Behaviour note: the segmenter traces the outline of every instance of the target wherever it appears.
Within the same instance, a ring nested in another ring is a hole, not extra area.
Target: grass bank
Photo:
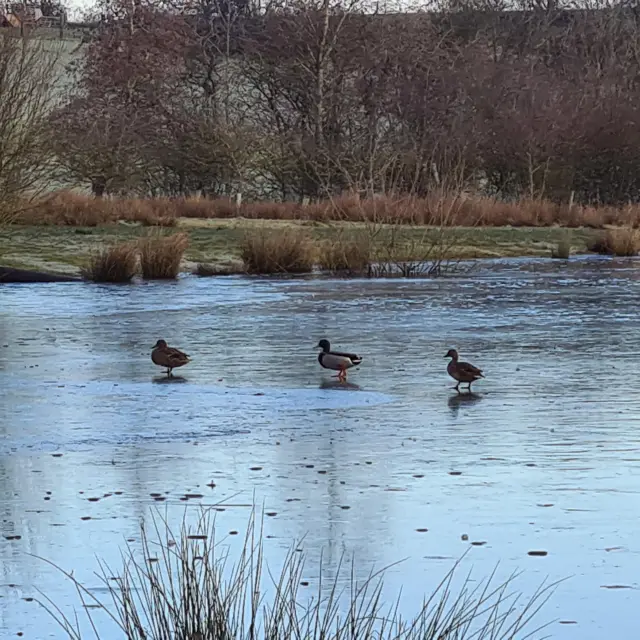
[[[19,225],[0,229],[0,263],[9,266],[77,274],[96,252],[106,247],[130,241],[138,241],[149,233],[149,228],[139,224],[118,223],[94,227]],[[215,220],[183,218],[176,221],[176,228],[188,235],[188,245],[181,268],[186,271],[195,270],[197,263],[212,265],[215,273],[227,264],[236,262],[241,258],[242,246],[248,232],[258,229],[278,233],[290,230],[302,230],[318,243],[333,243],[339,238],[345,243],[351,241],[357,246],[364,233],[369,235],[370,225],[362,222],[333,222],[265,220],[253,220],[238,218]],[[566,229],[557,227],[451,227],[443,230],[422,225],[379,225],[372,239],[374,255],[383,258],[391,237],[410,248],[430,237],[443,233],[449,257],[453,259],[526,256],[550,256],[553,249],[566,238]],[[584,253],[593,241],[594,231],[588,228],[571,229],[571,245],[574,253]],[[339,262],[339,256],[333,258]]]

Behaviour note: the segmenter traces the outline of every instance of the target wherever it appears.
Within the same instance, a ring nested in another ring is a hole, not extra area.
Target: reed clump
[[[285,274],[304,273],[312,271],[315,260],[315,244],[304,230],[292,229],[273,230],[257,228],[246,232],[240,242],[240,255],[246,271],[253,274]]]
[[[138,245],[140,256],[141,273],[144,279],[174,279],[178,276],[182,259],[189,243],[187,233],[175,233],[167,236],[156,234],[151,234],[139,240]]]
[[[339,237],[334,240],[321,242],[317,248],[318,266],[323,270],[333,274],[343,274],[350,275],[367,273],[373,258],[373,244],[370,238],[363,236],[359,238],[347,239]]]
[[[549,598],[555,585],[541,586],[526,600],[513,590],[514,574],[501,584],[492,577],[476,582],[468,579],[454,589],[454,579],[457,573],[457,562],[415,614],[405,619],[399,612],[399,601],[385,605],[382,598],[384,572],[361,572],[355,563],[338,562],[338,566],[329,568],[321,561],[313,587],[306,589],[304,556],[294,544],[279,569],[266,563],[262,526],[251,516],[243,545],[234,563],[216,543],[213,509],[201,511],[199,521],[192,527],[183,522],[179,531],[173,532],[162,516],[153,516],[150,531],[142,524],[140,552],[128,546],[119,571],[101,564],[102,592],[85,586],[70,573],[62,571],[75,587],[98,639],[163,640],[174,638],[205,640],[252,638],[258,640],[426,640],[528,637],[543,627],[531,629],[532,619]],[[80,623],[66,616],[54,602],[44,596],[42,604],[71,640],[81,640]],[[100,614],[109,615],[121,634],[101,635],[93,619]],[[335,569],[334,578],[326,577],[328,570]]]
[[[625,226],[608,229],[596,235],[588,247],[589,250],[596,253],[621,257],[629,257],[637,255],[640,251],[640,231],[630,226]]]
[[[87,265],[81,271],[83,278],[98,283],[129,283],[137,273],[138,265],[138,251],[136,243],[126,242],[103,248],[98,251],[91,256]]]

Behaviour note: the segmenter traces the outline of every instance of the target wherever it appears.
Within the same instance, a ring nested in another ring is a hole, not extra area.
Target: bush
[[[266,566],[262,531],[252,516],[238,560],[233,566],[228,566],[228,553],[216,551],[214,520],[211,509],[203,512],[195,528],[189,528],[184,521],[176,537],[165,520],[154,516],[151,534],[141,526],[141,553],[129,547],[119,574],[103,564],[100,578],[111,602],[102,601],[94,588],[85,587],[71,574],[59,569],[76,587],[86,614],[92,623],[98,610],[113,619],[126,640],[166,640],[172,638],[207,640],[247,638],[277,640],[460,640],[529,637],[542,627],[520,634],[531,626],[532,619],[548,599],[555,585],[539,587],[527,601],[511,591],[514,574],[502,584],[493,584],[493,576],[474,585],[469,575],[458,592],[452,589],[458,563],[450,571],[412,619],[403,619],[398,612],[398,602],[386,607],[382,603],[383,572],[370,572],[366,580],[355,582],[356,568],[340,561],[333,579],[325,579],[326,568],[320,563],[317,592],[305,598],[300,593],[304,572],[304,557],[292,546],[279,573]],[[81,640],[79,620],[72,621],[49,599],[42,604],[71,640]],[[340,586],[345,581],[351,586],[344,590]],[[95,638],[101,638],[95,624]],[[105,639],[115,640],[111,632]]]
[[[320,245],[318,252],[318,263],[321,269],[334,273],[358,274],[366,272],[370,265],[372,258],[372,242],[367,238],[363,237],[359,239],[346,240],[339,238],[331,241],[327,241]]]
[[[259,228],[246,232],[240,243],[241,257],[247,272],[257,274],[290,273],[300,273],[309,272],[313,269],[314,261],[314,246],[307,234],[297,229],[285,229],[281,231],[276,231]]]
[[[587,248],[593,252],[608,255],[623,257],[636,256],[640,250],[640,231],[628,226],[608,229],[604,232],[597,235]]]
[[[89,263],[82,271],[83,278],[94,282],[111,283],[119,283],[130,282],[135,275],[137,270],[138,260],[138,253],[136,244],[131,242],[114,245],[103,249],[91,256]]]
[[[188,246],[188,236],[184,233],[176,233],[172,235],[164,236],[155,234],[147,236],[139,241],[140,259],[142,274],[145,279],[175,279],[178,275],[182,257]]]

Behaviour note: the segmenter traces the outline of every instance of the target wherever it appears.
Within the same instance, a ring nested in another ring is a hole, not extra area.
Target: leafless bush
[[[41,194],[46,187],[46,180],[51,174],[53,157],[48,117],[55,104],[62,70],[61,43],[54,43],[35,37],[16,37],[8,31],[0,35],[0,216],[5,218],[18,212]]]

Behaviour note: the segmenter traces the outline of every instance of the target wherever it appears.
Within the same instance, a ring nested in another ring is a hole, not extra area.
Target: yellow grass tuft
[[[640,231],[630,226],[609,229],[597,235],[588,247],[589,250],[597,253],[622,257],[636,256],[640,251]]]
[[[107,283],[121,283],[130,282],[136,273],[138,262],[138,252],[136,243],[127,242],[105,248],[92,255],[87,265],[82,271],[83,278],[94,282]]]
[[[140,253],[140,260],[142,275],[145,279],[175,279],[178,275],[182,257],[188,246],[188,236],[184,233],[175,233],[168,236],[153,234],[139,240],[138,245]]]
[[[306,233],[297,229],[287,229],[280,231],[257,228],[246,232],[240,243],[241,257],[247,272],[257,274],[288,273],[302,273],[312,271],[315,257],[314,245]]]
[[[347,240],[340,238],[322,243],[319,247],[318,252],[318,263],[321,269],[334,273],[356,274],[366,272],[371,264],[373,251],[372,243],[369,238],[364,237],[356,239],[351,239]]]

